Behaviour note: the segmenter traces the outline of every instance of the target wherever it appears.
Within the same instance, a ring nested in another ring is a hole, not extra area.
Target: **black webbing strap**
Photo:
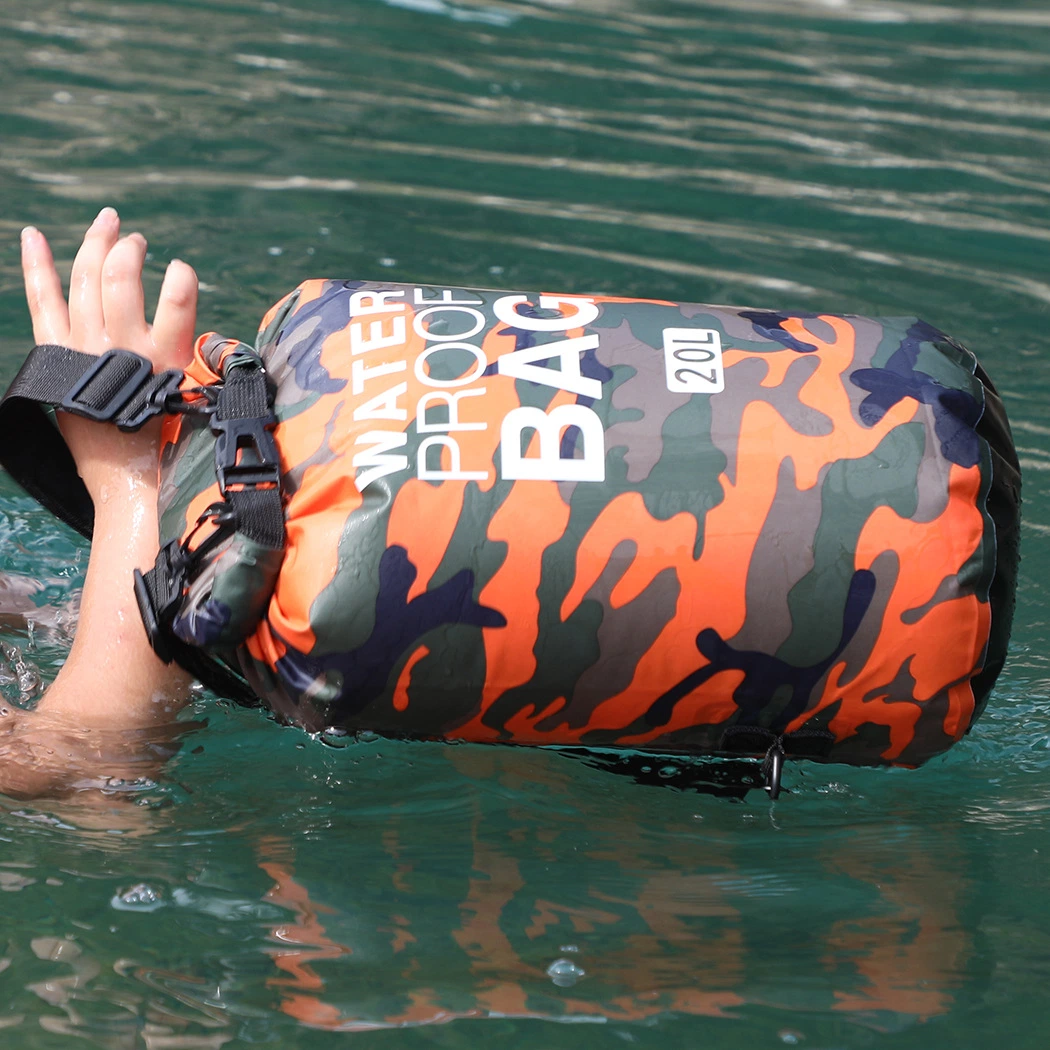
[[[136,431],[150,418],[165,411],[166,404],[177,392],[183,373],[174,370],[154,375],[149,360],[126,350],[112,350],[98,357],[57,345],[43,344],[32,350],[0,403],[0,463],[29,494],[77,531],[90,538],[93,528],[94,508],[63,439],[47,413],[48,406],[99,421],[112,422],[124,431]]]
[[[265,374],[260,362],[256,365],[241,364],[227,369],[210,422],[211,429],[216,436],[215,456],[216,472],[221,493],[234,512],[238,531],[261,545],[273,549],[283,549],[285,541],[284,521],[280,482],[280,458],[272,432],[276,424]]]
[[[235,530],[261,546],[276,550],[284,549],[285,533],[280,477],[280,458],[271,430],[276,426],[267,379],[260,360],[242,358],[226,371],[208,422],[215,436],[215,471],[223,501],[205,510],[197,526],[211,520],[214,530],[202,543],[191,548],[192,532],[181,545],[174,540],[161,549],[153,568],[145,573],[135,572],[135,592],[151,646],[166,663],[173,659],[214,691],[242,703],[258,704],[257,698],[236,675],[175,635],[173,627],[188,582],[202,558]]]

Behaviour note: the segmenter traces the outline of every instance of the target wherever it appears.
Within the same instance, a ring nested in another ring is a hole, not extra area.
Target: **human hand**
[[[152,566],[158,550],[157,492],[160,420],[156,418],[136,433],[123,433],[114,426],[59,411],[57,420],[95,507],[93,539],[75,641],[64,666],[33,712],[0,705],[0,791],[24,797],[67,792],[96,776],[125,778],[126,761],[85,735],[89,731],[119,743],[118,752],[148,751],[127,737],[127,731],[170,726],[187,697],[188,677],[178,668],[164,665],[151,649],[139,615],[132,584],[133,570]],[[72,267],[68,303],[46,238],[32,226],[22,233],[22,258],[26,292],[36,342],[58,344],[97,356],[114,347],[133,351],[151,360],[155,371],[184,367],[192,354],[198,282],[191,266],[175,261],[167,269],[152,327],[147,323],[141,277],[147,242],[139,233],[121,238],[119,217],[113,208],[103,209],[87,232]]]
[[[174,259],[169,266],[163,282],[152,326],[147,323],[141,278],[147,243],[140,233],[120,237],[120,220],[114,208],[103,208],[86,234],[72,266],[68,304],[47,240],[40,231],[28,226],[22,233],[22,262],[35,342],[60,344],[97,356],[112,348],[129,349],[151,360],[155,371],[185,367],[192,353],[197,299],[197,278],[191,266]],[[59,412],[58,423],[95,505],[124,497],[154,499],[160,421],[154,421],[137,434],[121,434],[114,426]]]

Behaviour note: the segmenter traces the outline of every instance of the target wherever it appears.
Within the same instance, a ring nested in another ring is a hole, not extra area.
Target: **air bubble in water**
[[[339,727],[330,726],[321,731],[320,736],[321,741],[325,744],[332,747],[344,747],[353,742],[354,739],[348,731]]]
[[[151,912],[163,907],[165,903],[159,892],[146,883],[139,883],[129,888],[121,890],[111,899],[111,906],[118,910],[138,912]]]
[[[585,975],[585,971],[570,960],[565,958],[558,958],[548,966],[546,972],[556,986],[563,987],[572,987],[581,978]]]

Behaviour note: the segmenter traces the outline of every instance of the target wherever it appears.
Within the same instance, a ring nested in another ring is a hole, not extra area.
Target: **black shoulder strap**
[[[111,350],[98,357],[56,345],[46,344],[34,347],[0,403],[0,463],[29,494],[82,535],[91,538],[95,510],[64,441],[46,408],[57,408],[95,420],[113,422],[124,431],[138,430],[148,419],[163,412],[169,398],[177,393],[183,373],[173,370],[154,375],[149,361],[127,350]]]

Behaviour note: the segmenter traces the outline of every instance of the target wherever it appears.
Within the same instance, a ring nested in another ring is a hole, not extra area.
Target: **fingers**
[[[198,292],[197,276],[188,264],[175,260],[169,266],[163,282],[152,331],[145,319],[142,271],[147,247],[145,239],[137,233],[119,239],[120,220],[114,208],[104,208],[86,233],[73,265],[67,306],[48,242],[38,230],[28,226],[22,236],[22,253],[26,292],[36,341],[65,344],[82,351],[99,354],[112,347],[136,351],[151,359],[156,370],[185,367],[192,353]]]
[[[110,248],[102,266],[101,287],[101,308],[106,337],[110,346],[126,349],[137,349],[147,343],[149,330],[145,320],[145,306],[141,275],[147,247],[146,239],[140,234],[134,233],[119,240]]]
[[[76,348],[91,353],[100,353],[108,347],[105,341],[105,324],[102,300],[102,270],[107,255],[116,242],[119,234],[119,217],[112,207],[102,209],[87,232],[73,264],[70,281],[69,298],[70,338]]]
[[[61,284],[47,240],[41,232],[33,227],[26,227],[22,234],[22,263],[26,297],[32,321],[34,339],[37,344],[52,343],[64,344],[69,341],[69,315]]]
[[[195,329],[198,292],[198,278],[192,267],[179,260],[173,260],[168,267],[161,289],[152,332],[153,343],[155,350],[155,368],[184,368],[192,353]]]

